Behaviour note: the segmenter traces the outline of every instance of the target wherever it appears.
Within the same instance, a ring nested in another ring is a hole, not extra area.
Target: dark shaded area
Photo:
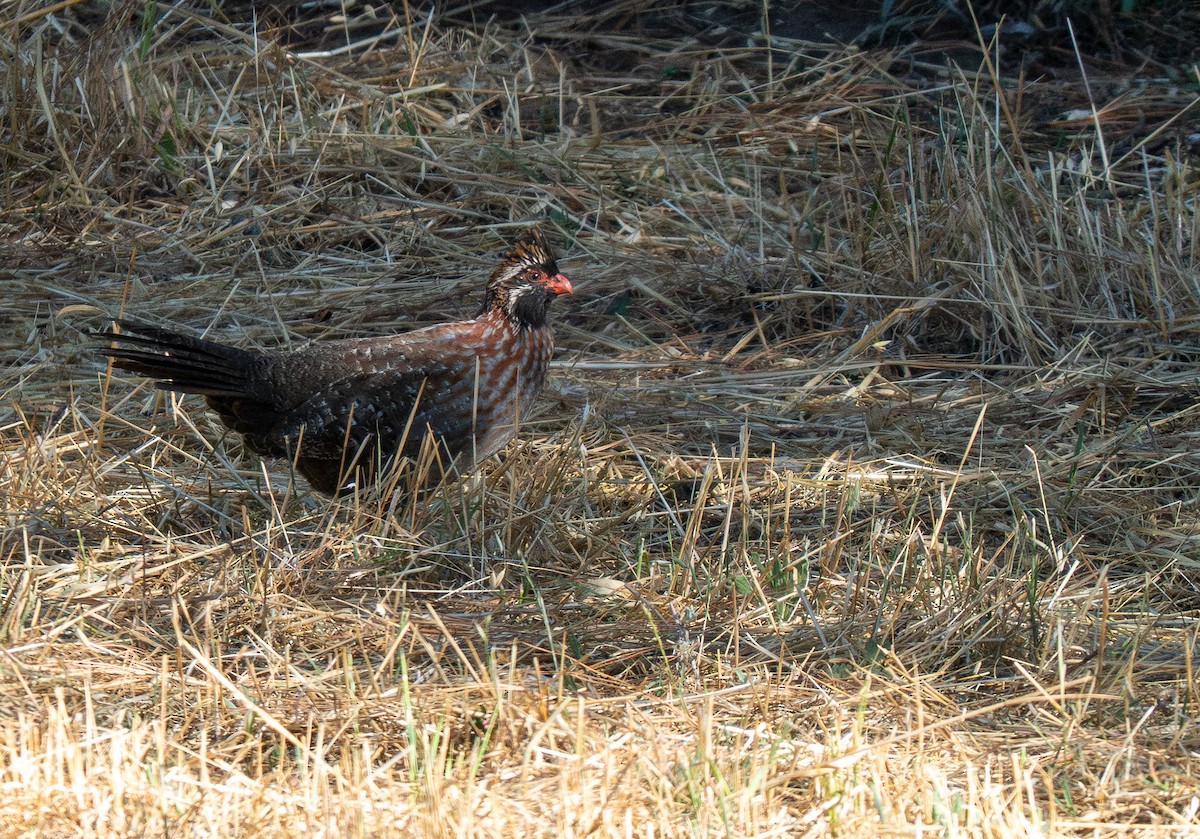
[[[811,0],[790,0],[768,3],[769,13],[764,17],[762,3],[732,0],[682,0],[665,3],[642,0],[619,0],[598,4],[581,0],[459,3],[344,0],[312,0],[308,2],[262,2],[258,0],[229,0],[205,11],[240,29],[251,23],[260,36],[298,50],[332,50],[362,42],[399,27],[419,35],[431,16],[441,23],[475,27],[494,21],[536,37],[540,26],[553,20],[558,31],[570,19],[581,51],[599,51],[595,36],[617,34],[653,40],[692,39],[714,48],[761,47],[768,36],[780,47],[780,40],[901,49],[920,59],[954,59],[966,64],[978,63],[982,44],[999,44],[1002,63],[1039,65],[1048,70],[1083,60],[1094,66],[1141,68],[1184,74],[1200,57],[1200,3],[1184,0],[1133,3],[1129,13],[1121,13],[1122,3],[1090,0],[1021,0],[1017,2],[950,0]],[[90,2],[72,6],[68,17],[81,37],[100,25],[112,26],[114,3]],[[118,15],[137,25],[136,17],[155,14],[155,4],[117,3]]]
[[[1076,45],[1086,61],[1131,66],[1148,64],[1176,68],[1200,60],[1200,4],[1184,0],[1134,3],[1127,14],[1117,2],[1025,0],[1018,2],[950,0],[902,0],[891,4],[878,0],[791,0],[770,3],[765,19],[762,3],[706,0],[667,3],[627,0],[596,4],[585,0],[463,3],[458,5],[426,2],[359,2],[355,0],[314,0],[310,2],[233,2],[220,3],[219,10],[233,26],[253,20],[260,34],[298,49],[333,49],[362,40],[399,26],[424,27],[431,13],[444,21],[472,27],[493,21],[537,32],[540,20],[574,18],[581,41],[598,34],[619,34],[650,38],[693,38],[716,47],[748,46],[767,36],[808,42],[908,49],[919,55],[959,57],[965,60],[998,35],[1007,58],[1055,66],[1076,61]],[[73,8],[77,21],[106,17],[112,8],[110,3],[88,3]]]

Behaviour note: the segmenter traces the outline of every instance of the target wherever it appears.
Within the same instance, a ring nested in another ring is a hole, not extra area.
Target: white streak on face
[[[509,266],[493,280],[502,283],[506,283],[518,277],[527,267],[523,264],[518,263]]]
[[[534,287],[529,285],[523,285],[509,291],[505,304],[505,311],[511,318],[514,314],[518,303],[525,295],[535,291]]]

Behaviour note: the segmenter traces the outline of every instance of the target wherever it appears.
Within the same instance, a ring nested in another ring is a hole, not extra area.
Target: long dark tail
[[[211,397],[241,399],[250,396],[253,353],[135,321],[122,319],[114,322],[120,331],[111,330],[95,335],[106,344],[96,351],[112,359],[116,367],[153,378],[160,389],[207,395]]]

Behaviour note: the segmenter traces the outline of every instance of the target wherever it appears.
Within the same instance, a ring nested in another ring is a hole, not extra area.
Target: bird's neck
[[[518,329],[536,329],[546,325],[547,293],[542,289],[532,286],[525,286],[518,289],[492,288],[488,289],[483,308],[480,313],[480,318],[493,318],[501,320]]]

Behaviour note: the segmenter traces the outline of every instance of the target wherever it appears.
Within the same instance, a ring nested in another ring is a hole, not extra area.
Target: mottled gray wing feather
[[[420,371],[399,370],[345,378],[324,388],[287,412],[273,427],[266,429],[251,442],[265,450],[292,451],[299,440],[302,455],[307,458],[335,460],[341,458],[347,446],[351,456],[366,443],[379,446],[386,456],[398,451],[413,457],[418,451],[428,428],[440,439],[446,452],[454,456],[468,444],[472,432],[471,383],[450,375],[444,366],[432,366]]]

